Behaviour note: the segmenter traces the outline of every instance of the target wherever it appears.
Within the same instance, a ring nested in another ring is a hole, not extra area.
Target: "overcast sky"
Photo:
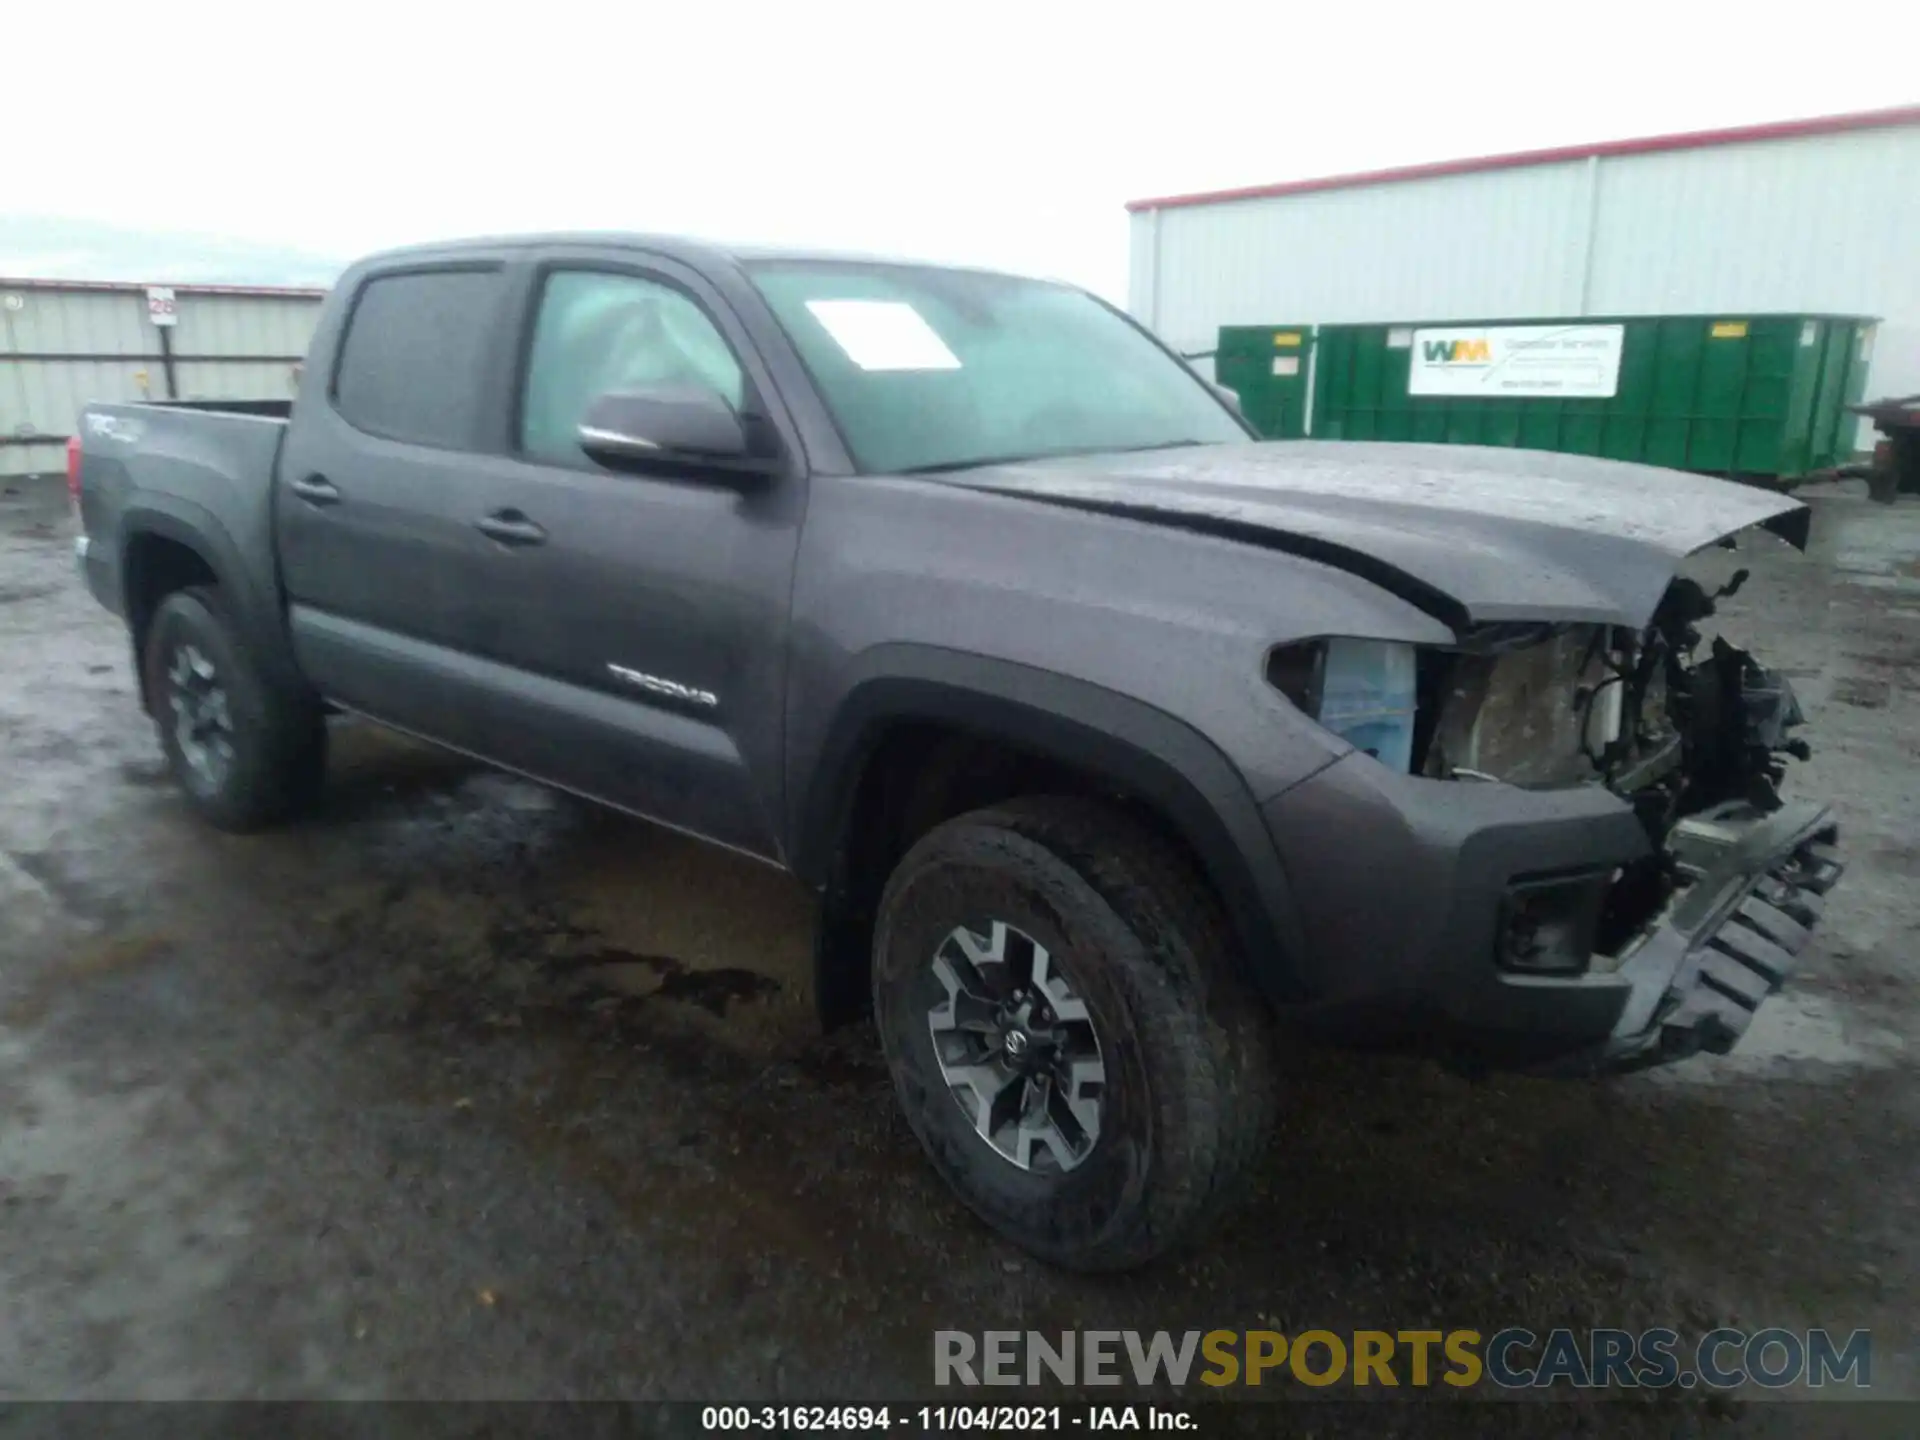
[[[358,0],[236,6],[187,0],[132,9],[16,0],[6,19],[0,218],[35,216],[32,247],[0,230],[0,274],[46,260],[49,217],[260,242],[343,259],[375,247],[458,234],[574,227],[644,229],[926,256],[1063,276],[1124,299],[1127,199],[1494,152],[1877,107],[1920,99],[1911,67],[1879,52],[1875,37],[1912,30],[1909,5],[1845,0],[1788,9],[1746,4],[1534,3],[1106,3],[713,3],[365,4]]]

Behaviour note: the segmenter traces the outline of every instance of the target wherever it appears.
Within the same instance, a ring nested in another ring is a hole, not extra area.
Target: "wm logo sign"
[[[1606,398],[1616,394],[1624,331],[1620,324],[1481,325],[1469,322],[1457,325],[1389,331],[1388,347],[1407,351],[1408,393],[1415,396],[1475,396],[1479,395]]]
[[[1459,364],[1486,364],[1491,362],[1490,342],[1484,338],[1474,339],[1426,340],[1423,345],[1423,358],[1428,363]]]

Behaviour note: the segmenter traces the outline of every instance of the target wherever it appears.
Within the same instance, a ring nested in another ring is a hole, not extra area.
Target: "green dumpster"
[[[1851,456],[1854,427],[1845,406],[1860,401],[1875,320],[1859,316],[1718,313],[1709,315],[1597,317],[1324,325],[1301,335],[1303,355],[1312,357],[1304,385],[1292,374],[1263,375],[1253,357],[1263,334],[1291,333],[1305,327],[1222,327],[1215,374],[1239,394],[1248,419],[1266,435],[1480,444],[1584,453],[1710,473],[1782,481],[1842,463]],[[1291,408],[1301,391],[1307,419],[1296,427]]]
[[[1304,325],[1221,327],[1214,359],[1215,380],[1239,394],[1244,416],[1265,438],[1298,438],[1306,434],[1308,386],[1312,363],[1313,327]]]

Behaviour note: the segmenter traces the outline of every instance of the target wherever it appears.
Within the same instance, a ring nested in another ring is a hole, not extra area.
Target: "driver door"
[[[575,432],[589,404],[602,393],[658,384],[704,385],[739,409],[767,413],[760,398],[771,386],[735,316],[698,276],[665,260],[637,265],[633,252],[567,252],[544,257],[531,284],[523,333],[517,419],[506,457],[488,466],[487,502],[501,526],[492,547],[479,643],[484,656],[502,667],[490,718],[491,754],[505,764],[670,825],[766,858],[777,858],[784,671],[790,593],[804,493],[797,473],[745,491],[695,475],[616,473],[598,466],[579,449]]]

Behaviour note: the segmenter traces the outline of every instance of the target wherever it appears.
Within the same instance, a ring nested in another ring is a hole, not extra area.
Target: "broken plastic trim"
[[[1632,983],[1630,994],[1601,1062],[1601,1068],[1630,1071],[1704,1050],[1724,1054],[1736,1044],[1761,1004],[1787,979],[1821,916],[1824,897],[1846,868],[1836,844],[1838,830],[1827,807],[1799,803],[1763,816],[1737,806],[1682,822],[1675,832],[1676,847],[1692,852],[1694,878],[1673,904],[1647,926],[1638,940],[1616,959],[1615,975]]]

